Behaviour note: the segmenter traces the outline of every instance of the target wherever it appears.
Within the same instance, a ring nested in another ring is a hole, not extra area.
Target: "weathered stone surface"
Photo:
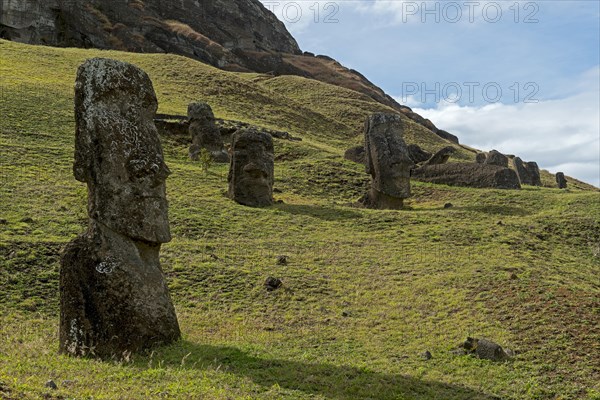
[[[482,152],[476,155],[476,163],[480,164],[484,164],[487,158],[487,154]]]
[[[108,59],[91,59],[82,64],[78,70],[75,88],[75,109],[76,129],[74,175],[76,179],[87,184],[89,225],[87,231],[68,244],[62,257],[60,276],[61,312],[60,319],[60,351],[74,355],[116,356],[177,340],[180,336],[178,323],[159,262],[160,245],[171,240],[168,220],[165,181],[170,172],[164,161],[160,142],[153,118],[157,108],[157,100],[149,77],[140,69],[130,64]]]
[[[523,162],[521,158],[515,157],[513,160],[514,169],[519,177],[521,184],[537,186],[541,186],[541,180],[540,175],[539,168],[535,162]]]
[[[518,177],[514,170],[493,165],[472,163],[449,163],[437,165],[425,165],[412,171],[412,178],[420,181],[457,186],[480,188],[520,189],[520,185]]]
[[[451,155],[455,153],[456,151],[457,150],[453,147],[449,146],[440,150],[431,157],[425,164],[426,165],[438,165],[447,163]]]
[[[513,160],[514,169],[517,173],[518,176],[521,183],[522,184],[531,185],[531,177],[524,165],[524,163],[521,158],[517,157],[516,156]]]
[[[209,151],[215,161],[221,163],[229,163],[229,157],[224,145],[220,130],[216,124],[214,114],[211,107],[206,103],[197,102],[189,104],[188,109],[189,130],[192,140],[192,144],[189,149],[190,158],[195,161],[198,161],[200,152],[203,148]]]
[[[272,138],[269,134],[252,129],[246,129],[234,134],[232,141],[232,154],[228,179],[229,185],[228,196],[232,199],[241,204],[253,207],[261,207],[273,205],[274,163],[274,150]]]
[[[566,189],[568,185],[567,181],[563,172],[559,172],[557,173],[556,174],[556,179],[557,185],[559,189]]]
[[[535,162],[525,162],[524,166],[528,173],[531,178],[531,185],[536,186],[542,186],[540,171],[537,163]]]
[[[422,149],[418,145],[414,144],[410,144],[407,148],[410,157],[412,161],[416,164],[427,161],[428,160],[432,157],[432,154]]]
[[[350,161],[352,161],[361,164],[365,164],[366,160],[366,157],[365,150],[364,146],[357,146],[349,149],[345,151],[344,158]]]
[[[469,338],[461,345],[467,354],[472,354],[479,358],[494,361],[503,361],[507,360],[511,358],[500,345],[491,341],[485,339]]]
[[[26,43],[99,48],[123,47],[135,51],[171,52],[219,61],[224,50],[273,51],[300,54],[299,46],[282,23],[257,0],[223,0],[219,1],[205,0],[146,0],[137,2],[101,0],[1,0],[0,5],[0,27],[5,37]]]
[[[365,123],[365,138],[366,170],[371,176],[371,188],[361,201],[368,207],[383,209],[394,209],[401,208],[403,204],[403,199],[410,197],[410,172],[414,165],[410,157],[405,143],[402,137],[403,127],[400,115],[378,113],[370,116]]]
[[[501,166],[501,167],[508,168],[509,161],[507,157],[501,153],[495,150],[491,150],[487,155],[485,162],[485,164]]]

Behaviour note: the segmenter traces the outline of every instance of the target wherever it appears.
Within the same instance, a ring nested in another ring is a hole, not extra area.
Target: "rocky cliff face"
[[[281,22],[257,0],[0,0],[0,38],[31,44],[44,44],[53,46],[113,49],[136,52],[175,53],[199,60],[225,70],[297,75],[315,79],[361,92],[379,102],[395,109],[444,138],[459,143],[456,137],[439,129],[407,107],[402,106],[358,72],[347,68],[327,56],[316,56],[310,53],[302,53],[297,43]]]
[[[259,51],[301,54],[295,39],[287,32],[284,25],[257,0],[36,0],[0,0],[0,35],[4,38],[25,43],[117,49],[142,52],[172,52],[196,58],[222,66],[236,62],[235,51]]]

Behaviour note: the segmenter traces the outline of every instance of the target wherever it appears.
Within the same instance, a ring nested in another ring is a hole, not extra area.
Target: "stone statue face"
[[[403,129],[400,117],[394,114],[373,114],[367,121],[365,128],[365,146],[367,161],[367,171],[372,177],[372,188],[389,196],[400,198],[410,198],[410,171],[414,164],[408,154],[407,147],[402,138]]]
[[[229,174],[229,197],[242,204],[257,207],[273,205],[274,161],[273,154],[274,150],[271,136],[265,133],[250,129],[234,135],[232,143],[232,155]]]
[[[117,232],[136,240],[154,243],[162,243],[170,241],[165,182],[170,172],[164,161],[161,145],[153,119],[157,109],[157,100],[150,79],[144,72],[130,64],[108,59],[93,59],[85,62],[79,69],[75,86],[76,140],[76,149],[74,171],[76,179],[88,184],[88,210],[90,218]]]

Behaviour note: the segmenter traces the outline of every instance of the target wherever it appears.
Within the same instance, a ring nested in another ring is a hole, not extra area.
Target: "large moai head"
[[[524,165],[531,178],[531,184],[535,186],[542,186],[540,171],[538,164],[535,162],[528,162],[524,163]]]
[[[232,150],[228,180],[229,184],[228,194],[230,198],[241,204],[254,207],[261,207],[273,205],[274,163],[274,148],[272,138],[269,134],[253,129],[246,129],[234,134],[232,141]]]
[[[566,189],[568,185],[568,182],[563,172],[557,172],[555,176],[558,188],[561,189]]]
[[[115,60],[96,58],[85,61],[78,69],[75,87],[75,107],[76,129],[74,175],[77,180],[88,184],[88,211],[90,219],[135,240],[153,243],[165,243],[171,239],[168,220],[165,181],[170,172],[164,160],[158,133],[153,121],[157,108],[157,99],[150,79],[146,73],[131,64]]]
[[[195,161],[199,160],[199,156],[200,152],[203,148],[209,151],[216,162],[229,162],[229,158],[227,153],[224,148],[223,140],[220,133],[220,130],[216,124],[215,116],[209,104],[202,102],[197,102],[188,104],[188,109],[189,131],[191,136],[192,144],[189,149],[190,158]]]
[[[509,161],[508,157],[501,153],[496,150],[491,150],[488,154],[486,160],[485,159],[485,164],[501,166],[501,167],[508,168],[509,162]]]
[[[372,189],[386,196],[401,199],[410,197],[410,172],[414,165],[410,157],[405,143],[402,137],[403,127],[400,116],[393,114],[376,113],[370,116],[367,120],[365,126],[365,139],[366,169],[372,178]]]

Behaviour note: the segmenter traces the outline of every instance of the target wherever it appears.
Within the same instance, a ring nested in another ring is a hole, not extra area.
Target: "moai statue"
[[[147,74],[133,65],[115,60],[96,58],[85,61],[78,69],[75,88],[75,112],[76,128],[74,173],[76,180],[87,183],[89,224],[87,231],[68,244],[61,259],[60,282],[60,351],[71,355],[109,358],[172,342],[180,338],[180,330],[159,260],[160,246],[171,239],[168,219],[165,181],[170,172],[164,161],[161,145],[153,119],[157,109],[157,99],[151,82]]]
[[[531,185],[536,186],[542,186],[540,171],[538,164],[535,162],[525,162],[524,166],[528,172],[528,173],[531,178]]]
[[[269,134],[250,128],[236,132],[232,139],[231,159],[228,179],[229,185],[228,196],[240,204],[253,207],[265,207],[273,204],[274,164],[274,150],[272,138]]]
[[[556,173],[556,179],[557,185],[559,189],[566,189],[568,185],[567,186],[567,181],[563,172],[560,172]]]
[[[367,120],[365,126],[365,137],[366,171],[372,177],[370,191],[360,200],[365,206],[378,209],[398,209],[403,207],[403,199],[410,197],[410,174],[414,164],[410,157],[405,143],[402,137],[403,127],[400,116],[393,114],[376,113],[370,116]]]
[[[532,178],[524,163],[521,158],[517,157],[516,156],[513,160],[514,168],[517,173],[518,176],[521,184],[530,185],[532,185]]]
[[[484,163],[487,164],[492,165],[496,165],[501,167],[508,168],[509,162],[509,161],[508,157],[501,153],[496,150],[491,150],[487,155],[486,159]]]
[[[443,148],[434,154],[424,165],[439,165],[447,163],[452,154],[453,154],[457,151],[453,146],[448,146]]]
[[[215,162],[221,163],[225,163],[229,162],[229,156],[224,146],[220,131],[215,122],[215,118],[211,107],[206,103],[190,103],[188,109],[189,131],[191,135],[192,141],[189,151],[190,158],[195,161],[198,161],[200,152],[204,148],[209,151]]]

